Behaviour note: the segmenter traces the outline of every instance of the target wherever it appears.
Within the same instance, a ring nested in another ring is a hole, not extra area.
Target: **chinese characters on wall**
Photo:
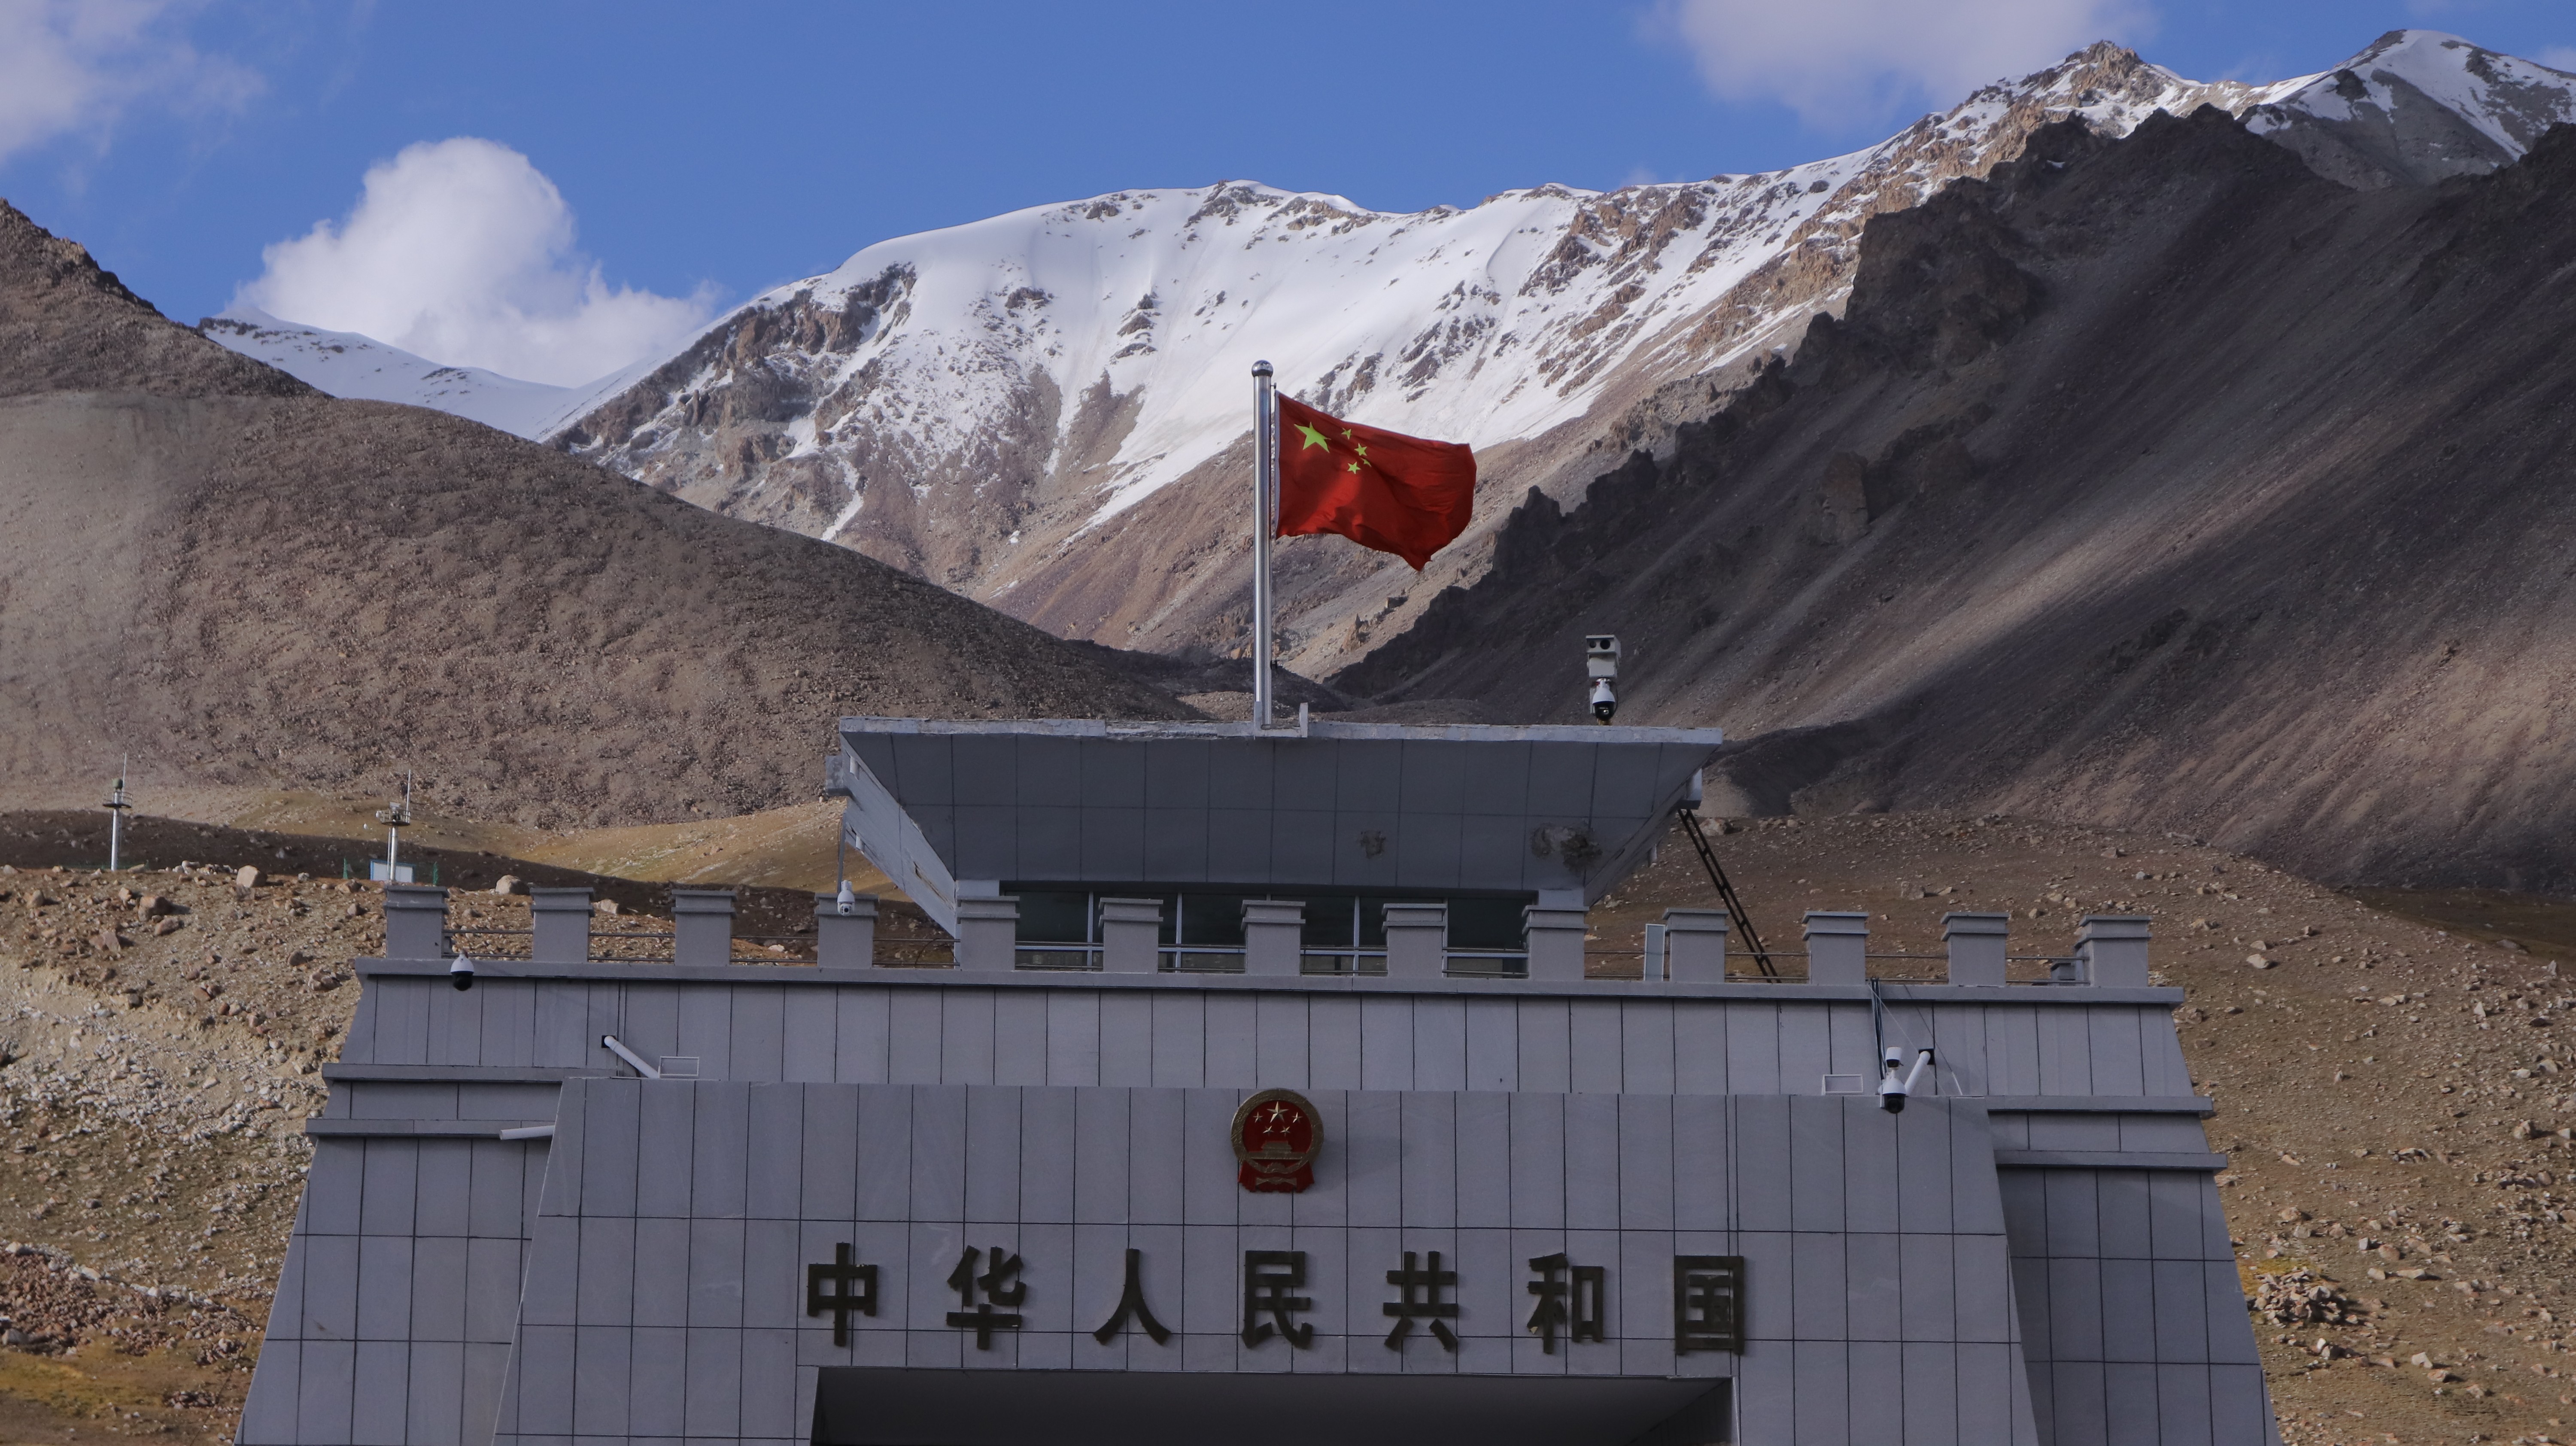
[[[1580,1264],[1561,1252],[1529,1259],[1525,1289],[1534,1304],[1521,1328],[1538,1337],[1546,1354],[1589,1343],[1607,1344],[1609,1273],[1606,1266]],[[1672,1259],[1672,1339],[1676,1353],[1743,1350],[1744,1260],[1738,1256],[1680,1255]],[[1246,1250],[1242,1256],[1242,1342],[1255,1349],[1277,1339],[1293,1350],[1311,1347],[1316,1328],[1302,1317],[1315,1310],[1305,1250]],[[1452,1353],[1458,1350],[1459,1272],[1438,1252],[1405,1251],[1384,1277],[1389,1290],[1380,1312],[1391,1323],[1383,1344],[1399,1352],[1417,1338]],[[1028,1290],[1020,1257],[999,1246],[965,1248],[945,1284],[958,1295],[958,1309],[945,1313],[948,1327],[972,1333],[977,1348],[990,1350],[995,1333],[1021,1329]],[[851,1244],[836,1245],[834,1261],[807,1266],[807,1317],[831,1316],[834,1345],[848,1345],[850,1315],[876,1316],[878,1267],[855,1261]],[[1152,1309],[1144,1282],[1144,1252],[1127,1248],[1122,1291],[1110,1314],[1091,1334],[1104,1345],[1131,1328],[1162,1346],[1173,1336]]]

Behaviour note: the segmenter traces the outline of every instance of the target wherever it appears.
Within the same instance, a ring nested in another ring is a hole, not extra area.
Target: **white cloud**
[[[714,298],[707,288],[684,299],[607,285],[598,266],[575,250],[575,217],[554,184],[517,151],[487,140],[461,137],[411,146],[367,171],[360,201],[340,223],[318,222],[309,234],[264,249],[265,274],[239,289],[234,302],[317,328],[361,333],[444,364],[480,367],[525,380],[567,385],[593,380],[669,346],[708,320]]]
[[[2144,0],[1660,0],[1649,21],[1651,31],[1682,42],[1693,54],[1709,88],[1724,100],[1780,102],[1818,129],[1843,130],[1877,122],[1893,107],[1908,102],[1946,108],[1985,82],[2038,69],[2091,42],[2106,38],[2139,39],[2152,32],[2154,14]]]
[[[226,58],[202,54],[182,35],[174,33],[174,18],[195,7],[170,0],[0,0],[0,161],[66,135],[89,133],[102,138],[130,106],[154,103],[189,115],[236,109],[264,87],[259,75]]]

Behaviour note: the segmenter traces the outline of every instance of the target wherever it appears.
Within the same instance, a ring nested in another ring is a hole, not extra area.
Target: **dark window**
[[[1385,946],[1384,919],[1385,898],[1341,894],[1306,895],[1302,943],[1308,951],[1365,949],[1382,950]]]
[[[1301,972],[1313,974],[1383,973],[1382,960],[1360,957],[1360,951],[1384,949],[1383,901],[1349,894],[1327,893],[1304,896]]]
[[[1178,941],[1183,947],[1209,947],[1242,948],[1246,944],[1242,916],[1243,895],[1185,894],[1179,900]]]
[[[1019,892],[1016,940],[1022,944],[1082,944],[1091,942],[1096,936],[1090,930],[1092,908],[1089,896],[1082,892]]]
[[[1158,945],[1167,950],[1178,944],[1180,925],[1183,912],[1181,899],[1177,896],[1166,895],[1162,897],[1158,937]]]
[[[1524,948],[1522,911],[1525,901],[1518,898],[1453,898],[1447,901],[1448,944],[1457,949],[1518,951]]]
[[[1359,944],[1361,948],[1382,950],[1387,946],[1384,922],[1385,898],[1365,898],[1359,899]]]
[[[1356,898],[1345,895],[1321,895],[1304,898],[1302,943],[1306,949],[1348,949],[1356,946]]]
[[[1245,895],[1122,888],[1101,892],[1056,886],[1005,883],[1004,891],[1018,899],[1019,965],[1030,968],[1097,968],[1102,902],[1107,897],[1155,899],[1160,905],[1159,945],[1164,970],[1239,970],[1245,941],[1242,913]],[[1304,895],[1301,939],[1305,973],[1382,973],[1385,944],[1384,910],[1389,903],[1425,897],[1329,892]],[[1448,948],[1471,957],[1452,960],[1452,972],[1511,973],[1518,969],[1517,957],[1522,952],[1525,897],[1453,897],[1445,900],[1448,910]]]

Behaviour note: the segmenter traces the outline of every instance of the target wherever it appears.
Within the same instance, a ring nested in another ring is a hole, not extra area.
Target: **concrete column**
[[[1445,973],[1447,944],[1446,903],[1404,903],[1385,905],[1384,922],[1387,945],[1387,971],[1390,977],[1437,978]]]
[[[1155,973],[1159,967],[1160,932],[1163,919],[1163,900],[1155,898],[1102,898],[1101,907],[1102,971],[1117,973]]]
[[[386,924],[385,958],[407,960],[435,960],[445,957],[445,930],[447,890],[437,886],[387,885],[383,901]]]
[[[1804,933],[1808,955],[1808,982],[1814,984],[1858,985],[1867,983],[1866,954],[1869,915],[1856,912],[1808,912],[1804,917]]]
[[[2007,946],[2010,914],[2000,913],[1952,912],[1943,915],[1943,935],[1948,957],[1948,983],[1955,985],[2002,987],[2007,981]]]
[[[835,894],[817,894],[816,899],[817,965],[829,968],[865,968],[873,965],[873,944],[879,901],[874,895],[855,894],[845,914]]]
[[[730,964],[736,899],[732,890],[672,889],[675,930],[674,962],[683,965],[709,966]]]
[[[2143,988],[2149,985],[2148,947],[2151,921],[2145,916],[2088,915],[2082,919],[2076,943],[2076,955],[2081,962],[2084,981],[2100,987]]]
[[[592,897],[590,888],[539,888],[530,889],[533,933],[531,959],[535,963],[564,964],[588,962],[591,950]]]
[[[1668,927],[1660,922],[1652,922],[1643,927],[1641,981],[1658,983],[1667,980],[1667,947]]]
[[[1588,920],[1584,909],[1532,905],[1523,909],[1525,947],[1528,959],[1528,977],[1533,980],[1574,981],[1584,978],[1584,946]]]
[[[1731,920],[1723,910],[1669,909],[1664,912],[1666,977],[1671,982],[1710,983],[1724,982]]]
[[[1242,905],[1246,944],[1246,973],[1259,975],[1296,975],[1301,972],[1303,900],[1246,899]]]
[[[954,952],[955,963],[958,968],[980,970],[1010,970],[1016,966],[1017,899],[1013,896],[959,898],[957,902],[957,928]]]

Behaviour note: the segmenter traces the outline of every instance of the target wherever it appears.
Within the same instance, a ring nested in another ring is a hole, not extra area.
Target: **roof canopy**
[[[1090,720],[956,722],[856,717],[840,721],[842,751],[828,762],[827,793],[848,798],[844,835],[942,925],[954,931],[960,883],[1038,882],[1107,886],[1164,885],[1292,895],[1299,889],[1538,893],[1590,905],[1642,862],[1723,736],[1721,730],[1564,726],[1428,728],[1315,722],[1303,733],[1238,724],[1112,725]]]

